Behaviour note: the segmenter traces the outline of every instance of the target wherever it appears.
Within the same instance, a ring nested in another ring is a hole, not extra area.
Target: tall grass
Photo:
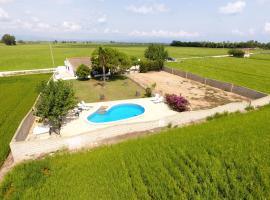
[[[37,96],[36,89],[35,91],[36,86],[40,81],[44,80],[48,80],[50,75],[44,74],[46,75],[40,75],[22,76],[16,77],[0,78],[0,166],[1,166],[9,152],[9,144],[18,126],[23,118],[27,113],[30,109],[34,102]]]
[[[202,124],[180,129],[172,129],[163,133],[142,139],[133,140],[109,147],[100,148],[94,151],[60,155],[42,160],[25,163],[19,166],[8,175],[0,188],[0,198],[5,199],[135,199],[267,199],[270,195],[270,127],[263,119],[270,119],[270,106],[257,111],[252,111],[247,114],[235,114],[229,117],[222,117]]]

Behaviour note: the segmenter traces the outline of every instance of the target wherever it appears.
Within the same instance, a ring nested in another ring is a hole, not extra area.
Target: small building
[[[68,72],[72,74],[74,77],[75,75],[75,73],[78,67],[83,64],[89,67],[91,67],[91,58],[89,57],[76,57],[72,58],[67,58],[64,63],[65,63],[66,68]]]
[[[76,71],[80,65],[84,64],[85,65],[89,67],[91,67],[91,58],[89,57],[75,57],[73,58],[67,58],[64,62],[64,66],[60,66],[56,68],[56,71],[54,75],[54,79],[55,81],[60,80],[68,80],[77,79],[76,74],[75,76]]]

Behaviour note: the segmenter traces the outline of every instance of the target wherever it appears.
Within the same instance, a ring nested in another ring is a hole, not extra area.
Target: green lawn
[[[253,111],[247,114],[235,114],[229,117],[224,117],[202,124],[179,129],[172,129],[161,134],[126,142],[110,147],[105,147],[92,151],[73,154],[59,155],[39,161],[30,162],[20,165],[7,176],[0,189],[0,199],[7,199],[98,199],[267,199],[270,195],[270,125],[264,120],[270,118],[270,105],[258,111]]]
[[[0,166],[1,166],[6,157],[9,152],[9,144],[17,128],[21,121],[30,109],[34,102],[37,96],[36,89],[35,91],[36,86],[40,81],[44,80],[48,80],[50,75],[44,74],[46,75],[40,75],[22,76],[16,77],[0,78]]]
[[[214,79],[221,80],[228,82],[234,83],[238,85],[244,86],[264,92],[270,93],[270,54],[258,54],[260,55],[255,55],[248,59],[236,58],[210,58],[187,60],[183,61],[180,63],[166,63],[166,66],[172,67],[178,69],[180,69],[206,77]]]
[[[105,87],[102,87],[102,81],[92,80],[94,79],[87,81],[80,81],[76,80],[72,81],[76,94],[79,100],[83,100],[88,103],[92,102],[96,102],[100,101],[100,95],[105,95],[105,101],[109,101],[126,99],[130,99],[139,98],[143,96],[145,92],[142,88],[129,79],[125,77],[119,77],[106,81]],[[141,95],[137,96],[136,95],[136,90]]]
[[[28,44],[12,46],[6,46],[0,43],[0,71],[32,69],[50,68],[53,67],[49,46],[46,42],[42,44]],[[55,61],[55,66],[60,66],[64,64],[64,60],[68,57],[73,57],[88,56],[90,57],[95,48],[103,44],[58,44],[53,46],[52,44]],[[166,47],[169,52],[170,56],[178,58],[183,57],[203,56],[212,55],[218,55],[227,53],[227,49],[220,49],[198,48],[193,48],[171,47]],[[109,44],[105,44],[120,50],[126,53],[131,56],[135,56],[139,58],[143,58],[146,46],[142,45],[127,45]]]

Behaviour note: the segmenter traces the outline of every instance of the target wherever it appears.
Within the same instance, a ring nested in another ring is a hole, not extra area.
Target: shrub
[[[76,72],[76,75],[78,78],[79,79],[85,80],[88,79],[89,75],[90,76],[91,69],[87,66],[83,64],[79,66]]]
[[[141,61],[140,64],[140,71],[141,73],[145,73],[149,71],[159,71],[163,68],[164,64],[164,62],[162,61],[156,61],[144,60],[146,61]]]
[[[165,61],[168,57],[168,52],[166,51],[164,46],[163,45],[155,44],[150,44],[146,50],[145,51],[145,58],[150,59],[148,60],[159,61]]]
[[[2,39],[1,39],[4,44],[11,46],[12,45],[16,45],[16,41],[15,36],[8,34],[6,34],[2,36]]]
[[[189,103],[187,99],[186,99],[182,96],[178,96],[174,94],[166,94],[165,99],[166,97],[166,102],[171,109],[175,111],[180,112],[188,111],[189,109]]]
[[[245,52],[243,50],[239,49],[232,49],[228,51],[228,54],[234,56],[232,57],[236,57],[243,58],[245,54]]]
[[[145,95],[143,96],[147,97],[151,97],[152,95],[152,88],[148,87],[145,89]]]

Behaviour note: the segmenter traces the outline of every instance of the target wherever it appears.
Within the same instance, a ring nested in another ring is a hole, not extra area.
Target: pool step
[[[98,114],[103,114],[107,112],[108,106],[102,106],[98,109],[97,113],[98,111]]]

